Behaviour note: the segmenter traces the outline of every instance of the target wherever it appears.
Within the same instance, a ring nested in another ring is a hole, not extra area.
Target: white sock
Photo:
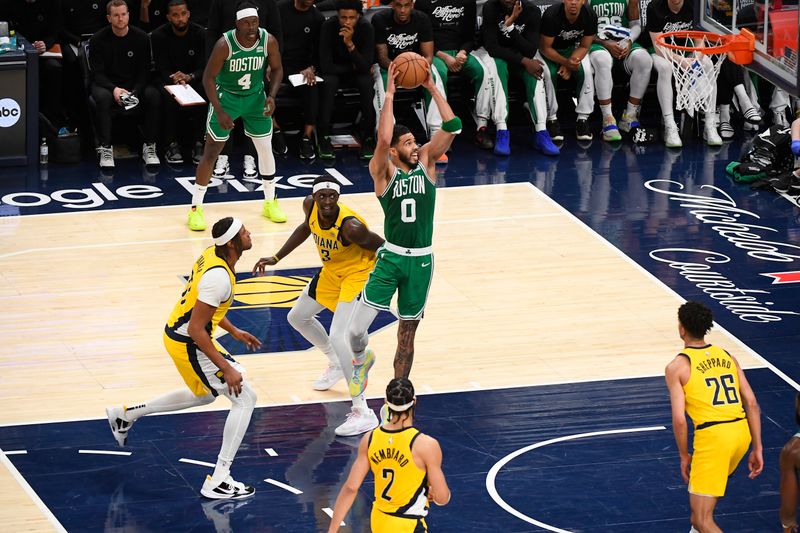
[[[586,114],[577,114],[577,120],[586,120],[588,119],[588,115]]]
[[[507,130],[507,123],[505,122],[497,122],[496,124],[496,128],[498,131],[503,130]]]
[[[208,404],[214,402],[214,396],[210,394],[203,396],[197,396],[190,390],[183,388],[166,393],[142,404],[126,407],[123,415],[123,419],[132,422],[145,415],[156,413],[175,411],[197,406]]]
[[[609,102],[609,104],[601,104],[599,105],[603,118],[605,119],[610,116],[612,116],[612,106]]]
[[[675,122],[673,113],[663,114],[663,121],[665,125],[676,125]]]
[[[363,393],[352,398],[352,403],[355,408],[362,412],[364,412],[369,409],[367,404]]]
[[[486,127],[488,123],[487,119],[480,117],[476,117],[475,120],[477,129],[479,129],[483,127]]]
[[[211,480],[212,486],[218,486],[222,482],[229,476],[230,472],[230,466],[232,465],[232,461],[229,461],[218,458]]]
[[[693,525],[689,532],[690,533],[700,533]]]
[[[705,128],[712,128],[716,127],[716,115],[715,111],[710,111],[704,113]]]
[[[212,478],[212,484],[215,486],[222,482],[229,474],[231,466],[249,424],[255,405],[257,396],[254,390],[249,386],[248,381],[243,381],[239,396],[230,395],[227,390],[223,393],[231,401],[232,405],[224,426],[222,443],[217,462]]]
[[[723,122],[730,122],[730,105],[728,104],[723,104],[721,105],[720,106],[720,121]]]
[[[552,115],[547,117],[547,121],[555,121],[557,120],[557,116],[556,115]]]
[[[275,184],[274,175],[268,176],[262,176],[262,180],[265,200],[271,200],[275,199]]]
[[[752,107],[753,107],[753,103],[751,102],[744,85],[743,84],[739,84],[734,87],[734,93],[739,103],[739,109],[743,112]]]
[[[205,194],[207,190],[208,186],[200,185],[195,183],[194,187],[194,191],[192,197],[192,206],[202,206]]]
[[[628,101],[625,113],[629,118],[633,119],[638,118],[639,111],[640,109],[640,105],[632,103],[633,102]]]

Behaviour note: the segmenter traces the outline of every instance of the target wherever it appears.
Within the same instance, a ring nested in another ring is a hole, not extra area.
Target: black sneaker
[[[274,154],[279,155],[285,155],[288,151],[288,149],[283,132],[279,129],[275,129],[272,136],[272,149]]]
[[[328,137],[324,135],[320,135],[318,138],[318,147],[319,157],[322,159],[335,159],[335,155],[333,147]]]
[[[306,160],[311,160],[315,159],[316,155],[313,143],[309,137],[303,136],[300,142],[299,155],[300,158]]]
[[[485,150],[490,150],[494,148],[494,140],[491,135],[486,126],[482,126],[476,131],[475,138],[475,143],[481,148]]]
[[[192,156],[192,160],[194,164],[198,164],[202,158],[204,150],[204,143],[200,141],[195,142]]]
[[[179,144],[176,142],[172,142],[167,149],[165,153],[165,158],[168,164],[180,164],[184,162],[184,160],[180,148]]]
[[[372,137],[366,137],[362,142],[359,154],[360,159],[365,160],[370,160],[374,154],[374,150],[375,142]]]
[[[560,142],[564,140],[563,134],[561,130],[559,122],[556,120],[548,120],[546,123],[546,127],[552,141],[556,142]]]
[[[584,141],[591,141],[594,135],[590,132],[587,120],[583,119],[584,120],[576,120],[576,139]]]

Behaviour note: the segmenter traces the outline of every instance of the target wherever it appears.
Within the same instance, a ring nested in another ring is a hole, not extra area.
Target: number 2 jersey
[[[229,30],[222,35],[229,47],[229,54],[216,78],[216,87],[225,91],[242,96],[254,94],[264,91],[264,79],[268,53],[267,46],[269,34],[265,29],[259,27],[259,38],[252,47],[246,48],[241,45],[236,38],[235,30]]]
[[[731,421],[745,417],[740,395],[737,365],[728,352],[712,344],[701,348],[685,347],[681,353],[689,358],[691,367],[690,377],[684,387],[686,405],[685,409],[696,428],[706,423]]]
[[[415,439],[422,433],[412,426],[398,430],[391,430],[379,427],[371,433],[367,452],[371,471],[375,478],[373,507],[382,512],[393,516],[414,518],[425,517],[428,512],[427,487],[427,472],[416,465],[412,456],[412,447]]]

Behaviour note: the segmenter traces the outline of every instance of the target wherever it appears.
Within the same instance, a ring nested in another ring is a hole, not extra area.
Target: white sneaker
[[[666,147],[671,148],[682,148],[682,142],[677,125],[673,123],[671,124],[666,124],[664,128],[664,140]]]
[[[156,153],[156,143],[144,143],[142,149],[142,158],[146,166],[155,166],[160,165],[160,160]]]
[[[125,409],[121,406],[115,406],[106,408],[107,417],[112,431],[112,433],[119,446],[123,447],[126,446],[128,433],[134,422],[131,422],[124,419],[124,415]]]
[[[213,177],[220,178],[227,178],[229,171],[229,164],[227,155],[218,155],[213,171]]]
[[[251,497],[255,494],[255,488],[233,480],[231,476],[228,476],[225,481],[216,486],[211,486],[211,476],[207,475],[200,492],[202,496],[212,499],[243,499]]]
[[[786,117],[785,109],[780,111],[773,111],[773,125],[784,127],[788,127],[789,123]]]
[[[243,163],[243,177],[253,179],[258,177],[258,173],[254,157],[250,155],[245,155]]]
[[[335,434],[339,436],[356,436],[364,433],[378,427],[379,423],[378,419],[374,412],[369,409],[362,413],[358,408],[353,407],[347,417],[346,421],[335,429]]]
[[[114,168],[115,165],[113,155],[113,146],[99,146],[96,150],[99,157],[99,164],[100,168]]]
[[[703,136],[708,146],[720,146],[724,143],[717,130],[716,126],[713,122],[705,124]]]
[[[320,377],[313,383],[313,389],[317,391],[324,391],[329,389],[339,381],[345,378],[341,367],[330,363],[329,365]]]

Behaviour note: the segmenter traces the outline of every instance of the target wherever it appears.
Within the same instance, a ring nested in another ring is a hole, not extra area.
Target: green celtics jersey
[[[598,36],[604,33],[603,28],[608,25],[629,28],[628,11],[627,0],[591,0],[590,4],[597,16],[598,22]]]
[[[380,196],[379,200],[384,213],[384,234],[387,241],[392,244],[407,248],[423,248],[431,246],[432,242],[434,212],[436,196],[435,184],[429,179],[425,167],[420,162],[408,174],[397,168],[384,193]]]
[[[235,30],[230,30],[224,33],[224,37],[229,47],[229,55],[222,68],[216,78],[217,87],[231,93],[243,96],[263,92],[267,53],[268,32],[264,29],[259,27],[259,38],[252,47],[246,48],[239,44],[235,36]]]

